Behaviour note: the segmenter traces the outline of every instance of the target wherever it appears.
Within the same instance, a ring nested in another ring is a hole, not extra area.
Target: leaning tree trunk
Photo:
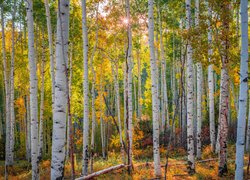
[[[89,105],[88,103],[89,99],[88,94],[89,90],[88,73],[88,38],[87,25],[86,4],[86,0],[82,0],[82,30],[83,42],[83,46],[84,52],[83,50],[84,64],[84,81],[83,85],[84,101],[84,118],[83,137],[83,159],[82,174],[86,176],[88,174],[88,170],[89,152],[89,116]]]
[[[53,126],[52,149],[51,173],[51,179],[62,179],[64,176],[65,147],[66,141],[66,127],[67,105],[67,77],[66,69],[67,71],[68,55],[68,50],[69,16],[69,0],[60,0],[58,5],[57,24],[56,50],[56,62],[55,85],[55,102],[53,116]]]
[[[158,86],[157,79],[157,66],[155,57],[154,42],[154,14],[153,9],[154,7],[153,0],[149,0],[148,3],[148,9],[149,7],[148,14],[149,21],[148,25],[149,41],[150,55],[151,83],[152,99],[152,103],[153,123],[153,144],[154,164],[154,172],[155,176],[161,176],[160,153],[159,148],[159,129],[158,112],[159,108],[158,103],[158,95],[157,88],[158,90],[157,84]]]
[[[216,139],[215,136],[215,122],[214,97],[214,90],[213,65],[211,62],[211,57],[213,53],[212,48],[212,29],[210,20],[208,20],[208,43],[209,47],[208,52],[208,59],[209,63],[208,70],[208,84],[209,98],[208,96],[209,102],[209,120],[210,138],[211,148],[214,153],[215,150]],[[209,3],[208,6],[208,16],[211,17],[212,15],[212,11]]]
[[[130,4],[129,0],[126,0],[126,16],[128,21],[127,26],[128,45],[127,50],[126,58],[127,64],[128,79],[127,78],[128,91],[128,95],[127,100],[128,98],[128,105],[127,103],[128,108],[127,117],[128,121],[127,122],[128,140],[128,157],[129,171],[130,173],[132,170],[132,129],[132,119],[133,115],[132,98],[132,57],[132,33],[131,29],[130,10]]]
[[[46,13],[47,28],[48,34],[49,45],[50,61],[50,67],[51,81],[52,85],[51,83],[52,89],[52,112],[54,112],[54,108],[55,94],[55,83],[54,66],[54,56],[53,47],[52,32],[51,23],[50,10],[48,0],[44,0]]]
[[[39,131],[39,136],[38,153],[38,158],[41,162],[42,157],[43,143],[43,128],[44,112],[44,86],[45,76],[44,78],[45,74],[45,44],[43,43],[42,51],[42,55],[41,70],[41,91],[40,108],[40,114]],[[44,34],[42,31],[43,35],[43,40],[44,38]]]
[[[37,89],[37,76],[36,72],[37,70],[35,57],[34,38],[34,30],[33,9],[33,1],[31,0],[27,0],[26,6],[27,14],[28,37],[28,57],[29,61],[30,79],[30,109],[31,129],[31,153],[32,173],[32,179],[34,180],[39,178],[38,169],[38,110]]]
[[[194,148],[193,119],[193,102],[194,98],[193,91],[193,67],[192,52],[192,48],[190,43],[190,39],[188,39],[187,50],[187,68],[186,72],[187,82],[187,139],[188,159],[188,170],[189,174],[194,174],[195,172],[195,167],[194,152]],[[187,18],[186,27],[186,28],[188,32],[191,26],[191,5],[190,0],[186,0],[186,20]]]
[[[241,57],[240,78],[240,84],[239,105],[238,118],[237,131],[236,154],[236,164],[235,179],[243,179],[244,157],[245,134],[246,124],[247,111],[248,85],[248,0],[241,0]]]

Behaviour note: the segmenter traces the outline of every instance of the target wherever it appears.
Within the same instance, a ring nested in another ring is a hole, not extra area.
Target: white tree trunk
[[[188,168],[189,174],[191,174],[195,173],[194,146],[194,142],[193,125],[193,102],[194,98],[193,89],[193,67],[192,52],[192,48],[190,42],[190,40],[188,40],[187,49],[187,70],[186,74],[187,80],[187,139],[188,159]],[[186,17],[187,21],[186,24],[186,28],[189,32],[189,30],[191,26],[191,5],[190,0],[186,0]]]
[[[30,117],[30,109],[29,98],[30,97],[26,96],[26,117],[27,115],[26,120],[26,158],[28,161],[29,163],[31,159],[31,132]]]
[[[202,65],[199,61],[199,63],[197,63],[197,129],[196,133],[197,147],[197,158],[200,159],[201,157],[201,134],[202,118],[202,82],[203,80]]]
[[[54,58],[53,43],[52,32],[51,23],[50,10],[48,0],[44,0],[46,13],[47,28],[48,34],[49,45],[50,59],[50,69],[51,79],[52,85],[51,83],[52,89],[52,112],[54,112],[54,108],[55,94],[55,81],[54,64]]]
[[[137,58],[138,74],[138,117],[139,121],[141,119],[142,111],[142,107],[141,100],[142,96],[141,93],[142,95],[141,84],[141,62],[140,57],[139,53],[140,55],[139,49],[137,52]]]
[[[69,72],[68,76],[69,74],[68,83],[68,94],[69,100],[68,98],[69,102],[71,100],[71,96],[72,92],[71,94],[72,77],[73,74],[72,69],[72,64],[73,48],[73,42],[70,47],[69,64]],[[73,117],[70,117],[69,112],[69,107],[70,109],[69,104],[71,103],[68,103],[68,109],[67,126],[67,134],[66,132],[67,136],[66,139],[67,143],[66,148],[66,161],[67,161],[70,155],[70,140],[71,142],[70,137],[70,129],[72,125],[70,121],[72,121],[69,119]]]
[[[243,179],[244,157],[245,134],[246,124],[247,111],[248,89],[248,0],[241,0],[241,57],[240,78],[240,84],[239,105],[238,118],[237,131],[236,154],[236,164],[235,179]]]
[[[158,90],[157,84],[158,86],[157,79],[157,66],[155,57],[154,42],[154,10],[153,12],[154,7],[153,0],[148,0],[148,21],[149,19],[148,27],[149,39],[150,57],[151,81],[152,101],[153,124],[153,144],[154,164],[154,172],[155,176],[161,176],[160,156],[159,145],[159,125],[158,112],[159,108],[158,103],[158,95],[157,88]]]
[[[223,25],[222,26],[221,34],[222,48],[221,54],[222,60],[221,78],[220,87],[220,100],[219,107],[220,111],[219,118],[219,131],[220,129],[219,138],[219,165],[218,174],[219,176],[223,176],[228,171],[227,168],[227,148],[228,126],[228,109],[229,104],[228,100],[229,90],[229,85],[228,64],[229,59],[228,56],[228,51],[229,43],[228,45],[229,31],[229,24],[230,8],[230,4],[231,3],[227,2],[222,5],[222,13],[223,13],[221,17]]]
[[[248,121],[247,130],[246,145],[246,149],[249,154],[250,151],[250,146],[249,148],[250,144],[250,141],[249,143],[250,139],[250,95],[249,97],[249,101],[248,105],[249,103],[248,116]]]
[[[93,171],[93,164],[95,141],[96,118],[95,101],[96,97],[95,95],[96,77],[96,73],[94,69],[94,58],[96,50],[98,43],[98,22],[96,22],[97,29],[96,30],[95,39],[95,43],[92,54],[91,59],[91,63],[92,81],[92,87],[91,91],[92,97],[92,120],[91,137],[91,166],[90,170],[92,174]],[[96,21],[98,21],[98,6],[97,9],[96,13],[97,13],[96,17]]]
[[[126,17],[128,22],[127,25],[128,43],[126,58],[127,62],[128,79],[127,84],[128,82],[128,113],[127,111],[128,117],[128,130],[127,128],[128,134],[128,138],[129,142],[128,147],[128,156],[129,154],[128,164],[131,165],[129,168],[131,172],[132,168],[132,140],[133,142],[132,133],[133,132],[132,127],[133,110],[132,103],[132,85],[133,87],[132,80],[132,33],[131,29],[130,10],[130,4],[129,0],[126,0]]]
[[[55,85],[55,100],[53,116],[53,126],[52,149],[51,173],[51,179],[63,179],[64,175],[65,147],[66,141],[66,124],[67,102],[67,81],[66,72],[68,60],[68,44],[69,22],[69,0],[60,0],[58,9],[57,18],[57,26],[56,49],[56,62]]]
[[[202,83],[203,79],[202,66],[201,62],[199,62],[196,64],[197,70],[197,111],[196,116],[197,120],[196,141],[196,155],[199,160],[201,157],[201,134],[202,116]],[[195,3],[195,26],[198,26],[199,24],[199,12],[200,14],[199,7],[199,0],[196,0]]]
[[[121,150],[121,154],[123,162],[125,163],[125,158],[123,142],[122,135],[121,117],[120,108],[120,102],[119,87],[118,70],[118,64],[115,64],[115,68],[116,68],[115,70],[113,66],[112,69],[113,75],[115,86],[115,99],[116,103],[117,115],[119,130],[119,135]]]
[[[83,50],[84,64],[84,80],[83,84],[84,102],[84,118],[83,137],[83,159],[82,174],[86,176],[88,174],[88,170],[89,152],[89,116],[89,99],[88,95],[89,91],[88,72],[88,38],[87,25],[86,4],[86,0],[82,0],[82,30],[83,42],[83,46],[84,52]]]
[[[160,43],[161,67],[161,100],[162,106],[161,104],[162,110],[162,114],[161,131],[163,132],[165,128],[165,126],[169,127],[169,121],[168,104],[167,90],[166,77],[166,61],[164,48],[163,41],[162,23],[161,16],[161,11],[159,5],[158,7],[158,11],[159,23],[160,39]],[[166,121],[167,119],[167,123]]]
[[[124,92],[123,90],[124,102],[124,132],[128,132],[127,131],[126,123],[127,115],[127,87],[128,89],[127,80],[127,66],[125,61],[123,68],[123,86]],[[126,133],[124,134],[127,135]]]
[[[28,57],[29,61],[30,79],[30,109],[31,129],[31,153],[32,173],[32,179],[34,180],[39,178],[38,171],[38,110],[37,89],[37,76],[36,72],[37,70],[35,57],[34,38],[34,30],[33,9],[33,1],[31,0],[27,0],[26,5],[27,16],[28,36]]]
[[[208,96],[209,102],[209,118],[210,134],[210,138],[211,148],[214,153],[215,150],[216,139],[215,136],[215,121],[214,102],[214,87],[213,68],[213,64],[211,64],[211,57],[213,53],[212,46],[212,30],[211,23],[208,19],[208,43],[209,47],[208,52],[208,59],[209,63],[208,70],[208,84],[209,98]],[[209,3],[208,6],[208,16],[211,17],[212,15],[212,11]]]
[[[11,61],[10,81],[10,118],[11,122],[10,140],[10,149],[11,155],[10,159],[13,164],[14,160],[14,149],[15,131],[15,119],[14,102],[14,70],[15,52],[15,23],[16,5],[16,0],[14,2],[14,4],[12,16],[12,30],[11,41],[12,46]]]
[[[5,90],[5,125],[6,123],[5,132],[6,136],[5,153],[5,165],[7,166],[12,164],[11,157],[12,157],[10,149],[10,138],[11,128],[10,109],[10,97],[9,84],[7,66],[6,51],[5,40],[5,36],[4,13],[4,6],[2,3],[1,8],[1,17],[2,35],[2,45],[3,63],[4,82]]]
[[[42,55],[41,70],[41,91],[40,108],[40,113],[39,130],[39,136],[38,153],[38,158],[41,162],[42,157],[43,143],[43,128],[44,112],[44,86],[45,76],[44,78],[45,74],[45,44],[43,43],[42,51]],[[43,37],[44,39],[44,34]]]

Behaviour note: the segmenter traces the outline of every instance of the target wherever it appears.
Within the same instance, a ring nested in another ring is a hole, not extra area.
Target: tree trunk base
[[[221,177],[228,172],[228,169],[226,164],[225,163],[224,167],[219,167],[218,176]]]

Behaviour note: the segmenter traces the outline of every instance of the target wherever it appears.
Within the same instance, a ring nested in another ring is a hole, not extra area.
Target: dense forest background
[[[126,178],[147,179],[154,177],[164,177],[173,178],[179,175],[185,179],[194,174],[193,178],[204,179],[219,175],[231,178],[243,179],[243,170],[247,178],[249,166],[247,164],[250,145],[250,122],[249,71],[249,46],[248,42],[249,32],[249,2],[245,0],[170,0],[124,0],[115,1],[111,0],[60,0],[56,1],[42,0],[1,0],[1,39],[2,49],[0,73],[0,177],[12,179],[50,179],[86,176],[99,170],[121,164],[120,168],[128,169],[128,175],[125,170],[114,175],[100,176],[100,178],[111,178],[122,179]],[[179,163],[180,167],[174,166]]]

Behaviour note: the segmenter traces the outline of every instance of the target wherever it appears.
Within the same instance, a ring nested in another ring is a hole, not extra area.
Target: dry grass
[[[169,159],[169,163],[167,175],[167,179],[173,180],[190,179],[219,179],[217,176],[218,172],[218,160],[199,163],[196,163],[196,174],[192,176],[187,175],[185,156],[176,157],[172,156]],[[132,175],[128,175],[126,169],[124,169],[108,173],[108,174],[100,176],[96,179],[105,179],[109,180],[124,179],[132,179],[136,180],[153,179],[154,177],[154,173],[153,164],[149,162],[149,165],[142,165],[147,161],[143,160],[134,160],[134,169]],[[14,180],[27,180],[31,178],[30,164],[24,161],[20,161],[10,168],[10,174],[9,179]],[[100,158],[95,158],[94,168],[94,172],[114,165],[121,164],[121,159],[119,154],[111,153],[110,152],[108,160],[104,160]],[[221,179],[234,179],[234,168],[235,146],[229,146],[229,150],[228,155],[229,158],[228,163],[228,175]],[[46,180],[50,179],[50,160],[45,160],[40,165],[40,170],[41,180]],[[210,147],[204,147],[203,152],[202,159],[216,158],[215,154],[211,153]],[[65,165],[65,179],[70,179],[70,164],[67,162]],[[81,168],[81,161],[79,161],[75,164],[76,174],[78,176],[80,176]],[[4,167],[2,161],[0,164],[0,179],[3,179]],[[162,164],[163,166],[166,160],[162,157]],[[164,176],[164,167],[162,167],[162,176]],[[245,163],[249,159],[245,156]],[[173,156],[176,153],[172,153]],[[244,169],[246,170],[246,166]]]

